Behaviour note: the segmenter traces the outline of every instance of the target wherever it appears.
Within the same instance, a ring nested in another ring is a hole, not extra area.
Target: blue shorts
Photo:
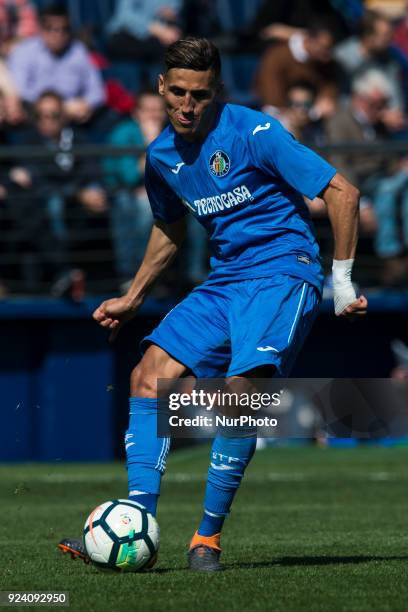
[[[320,294],[314,286],[303,280],[284,274],[277,274],[273,277],[218,283],[204,283],[196,288],[165,317],[154,331],[141,342],[142,351],[151,343],[157,345],[186,366],[199,378],[231,376],[241,374],[261,365],[272,365],[276,367],[278,376],[288,376],[296,356],[309,332],[316,316],[320,300]]]

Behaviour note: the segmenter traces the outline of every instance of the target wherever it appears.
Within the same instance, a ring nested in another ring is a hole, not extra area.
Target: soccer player
[[[193,290],[142,343],[143,358],[131,374],[130,420],[125,439],[127,458],[129,496],[155,514],[170,441],[156,436],[157,378],[179,378],[189,372],[198,377],[223,377],[237,381],[276,375],[287,376],[295,357],[314,321],[321,298],[322,276],[318,247],[303,195],[311,199],[321,195],[327,205],[335,240],[333,271],[335,314],[346,318],[359,317],[366,312],[367,302],[364,296],[357,298],[351,282],[351,272],[356,249],[359,193],[323,159],[296,141],[274,118],[244,107],[218,102],[217,97],[221,87],[220,60],[217,48],[206,39],[185,38],[169,46],[165,56],[165,73],[159,76],[159,92],[164,97],[170,124],[147,149],[146,186],[155,220],[144,259],[126,295],[105,301],[94,312],[94,319],[115,336],[123,325],[135,315],[154,282],[170,263],[183,241],[187,213],[193,214],[208,232],[211,252],[211,270],[208,280]],[[220,569],[220,536],[223,523],[255,448],[256,439],[253,435],[234,437],[221,430],[213,441],[202,520],[192,539],[188,555],[189,567],[195,570],[214,571]],[[59,546],[77,556],[87,557],[80,541],[64,540]]]

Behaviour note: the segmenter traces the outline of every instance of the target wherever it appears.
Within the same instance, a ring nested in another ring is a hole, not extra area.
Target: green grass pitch
[[[349,450],[309,448],[271,448],[256,453],[239,492],[223,536],[225,572],[209,575],[189,573],[186,567],[186,546],[200,518],[209,448],[205,446],[172,454],[164,481],[158,518],[161,528],[161,547],[158,565],[153,571],[143,574],[106,573],[62,555],[54,546],[62,536],[80,534],[87,514],[99,503],[115,497],[126,497],[126,472],[121,464],[78,465],[74,464],[0,466],[1,516],[0,590],[69,591],[72,611],[124,611],[223,610],[326,611],[400,611],[408,609],[408,517],[407,507],[408,473],[407,467],[408,449],[365,447]]]

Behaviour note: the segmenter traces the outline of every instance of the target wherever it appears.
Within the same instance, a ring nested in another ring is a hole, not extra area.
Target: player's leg
[[[250,385],[250,378],[266,378],[275,374],[287,377],[295,358],[309,331],[315,318],[320,299],[317,289],[303,281],[286,275],[277,275],[273,278],[257,279],[235,284],[236,294],[230,314],[230,323],[232,331],[232,358],[228,374],[243,385]],[[248,436],[225,435],[221,432],[214,440],[205,496],[203,518],[191,544],[190,553],[190,568],[200,570],[219,570],[220,535],[223,524],[255,449],[256,439],[254,432],[248,432]],[[207,552],[203,554],[199,547],[204,547]]]
[[[221,532],[225,519],[228,515],[235,495],[240,485],[246,469],[252,458],[256,447],[257,433],[255,427],[241,428],[220,427],[212,444],[210,464],[208,471],[207,482],[204,501],[204,509],[203,516],[197,531],[192,538],[188,557],[190,569],[202,571],[217,571],[221,569],[219,560],[221,552],[220,540]],[[249,394],[256,391],[250,379],[265,378],[272,378],[276,371],[273,365],[262,365],[240,375],[227,380],[225,392],[239,395],[245,393]]]
[[[157,379],[177,379],[189,370],[198,376],[223,375],[219,372],[225,372],[230,358],[230,352],[224,348],[229,335],[225,323],[225,301],[222,290],[218,288],[201,286],[194,291],[165,317],[159,326],[142,342],[142,348],[148,347],[141,362],[134,370],[131,377],[130,419],[125,441],[127,456],[129,497],[145,506],[155,516],[160,487],[161,477],[165,469],[170,439],[157,437],[157,411],[161,409],[157,397]],[[211,311],[211,322],[207,315]]]
[[[176,378],[182,375],[186,370],[190,370],[199,377],[224,376],[230,361],[229,330],[225,314],[229,310],[224,288],[213,286],[207,287],[203,285],[195,290],[165,317],[157,328],[143,341],[142,346],[145,350],[145,356],[133,372],[131,379],[130,420],[125,442],[127,455],[130,496],[144,505],[154,513],[159,493],[161,477],[164,471],[169,446],[167,439],[158,438],[156,433],[157,413],[157,394],[156,387],[158,378]],[[84,558],[86,554],[81,540],[64,539],[59,546],[64,552],[69,552],[76,557]]]
[[[164,473],[169,446],[169,438],[157,438],[157,379],[164,378],[177,378],[183,375],[187,368],[161,348],[152,344],[147,350],[139,364],[132,370],[131,381],[131,387],[129,428],[126,434],[125,443],[127,458],[129,498],[134,500],[146,507],[148,511],[155,515],[160,488],[161,478]],[[65,538],[59,542],[58,547],[63,553],[69,553],[73,559],[78,558],[89,564],[89,558],[86,552],[82,538]]]
[[[134,369],[131,376],[131,390],[129,404],[129,427],[125,436],[125,444],[127,459],[129,498],[145,506],[150,513],[156,516],[157,504],[160,491],[161,478],[165,470],[170,443],[170,438],[161,438],[157,436],[157,415],[160,408],[157,396],[157,380],[166,378],[175,379],[183,375],[188,368],[157,345],[151,344],[146,351],[141,361]]]

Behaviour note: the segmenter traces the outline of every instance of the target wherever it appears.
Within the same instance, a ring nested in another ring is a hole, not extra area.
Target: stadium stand
[[[276,42],[263,40],[262,28],[268,25],[268,14],[289,27],[288,35],[307,25],[306,14],[310,17],[314,8],[334,20],[334,29],[339,39],[358,34],[358,21],[364,14],[364,3],[354,0],[339,0],[323,3],[319,0],[301,0],[271,4],[263,1],[229,0],[184,0],[181,9],[181,26],[186,34],[210,34],[222,50],[226,100],[258,107],[260,102],[253,89],[261,52],[270,45],[272,50]],[[65,0],[59,3],[67,7],[74,35],[85,42],[92,62],[101,72],[105,85],[106,106],[101,108],[91,123],[78,127],[78,138],[70,153],[93,168],[93,180],[106,189],[111,237],[115,234],[114,242],[119,243],[114,203],[118,186],[113,190],[102,159],[117,159],[130,151],[137,156],[142,155],[144,144],[128,143],[123,150],[109,141],[109,134],[129,118],[141,92],[146,86],[146,71],[141,63],[113,60],[107,52],[105,27],[114,14],[117,3],[113,0],[100,0],[90,3],[85,0]],[[68,155],[63,142],[55,142],[38,157],[38,149],[26,147],[31,142],[27,137],[34,120],[29,104],[18,118],[14,121],[3,106],[0,113],[1,144],[8,148],[0,151],[3,164],[0,180],[0,196],[2,203],[0,214],[1,259],[0,268],[1,295],[24,294],[26,285],[14,273],[23,260],[30,262],[37,249],[35,224],[30,224],[31,239],[21,242],[18,251],[10,249],[16,242],[10,226],[30,216],[29,200],[40,201],[21,171],[22,162],[38,169],[39,177],[45,162]],[[365,212],[362,217],[362,235],[357,280],[362,286],[375,287],[381,283],[381,261],[375,251],[375,218]],[[89,227],[91,244],[85,249],[79,250],[88,262],[96,252],[101,261],[109,262],[110,276],[94,285],[91,280],[79,293],[104,293],[117,287],[128,274],[119,273],[112,248],[93,249],[92,241],[98,244],[99,231],[95,219]],[[313,113],[308,119],[308,128],[297,126],[290,95],[278,115],[290,129],[302,131],[301,140],[329,156],[331,150],[323,148],[330,144],[322,118]],[[393,179],[398,165],[404,171],[404,153],[408,130],[404,114],[397,127],[395,122],[380,145],[366,144],[371,155],[376,145],[392,161],[386,178]],[[395,36],[391,50],[401,83],[406,83],[408,60],[404,43],[405,21],[401,10],[391,23]],[[322,254],[327,268],[330,261],[331,244],[327,219],[323,218],[318,203],[311,203],[322,247]],[[53,286],[51,278],[45,274],[46,281],[36,281],[30,263],[26,264],[26,277],[32,277],[29,293],[41,295],[49,294]],[[393,205],[398,219],[404,216],[407,186],[401,178]],[[190,276],[202,277],[201,265],[206,247],[200,235],[190,241],[195,248],[196,273]],[[190,283],[181,269],[176,266],[172,272],[171,288],[180,292]],[[46,227],[50,222],[50,210],[40,197],[41,205],[31,220],[42,219]],[[353,165],[362,151],[337,139],[336,144],[346,148]],[[408,274],[405,251],[401,251],[401,285],[406,287]],[[153,65],[149,71],[147,85],[154,87],[159,66]],[[40,11],[50,4],[49,0],[36,0],[31,3]],[[351,82],[349,77],[341,99],[342,104]],[[200,6],[200,20],[191,20],[191,14],[196,14]],[[77,289],[68,287],[65,293],[78,295]],[[74,269],[87,267],[77,260]],[[191,244],[186,246],[189,259]],[[50,259],[54,256],[51,248],[48,254]],[[331,291],[329,278],[327,291]],[[164,295],[169,289],[163,288]],[[292,112],[292,125],[289,119]]]

